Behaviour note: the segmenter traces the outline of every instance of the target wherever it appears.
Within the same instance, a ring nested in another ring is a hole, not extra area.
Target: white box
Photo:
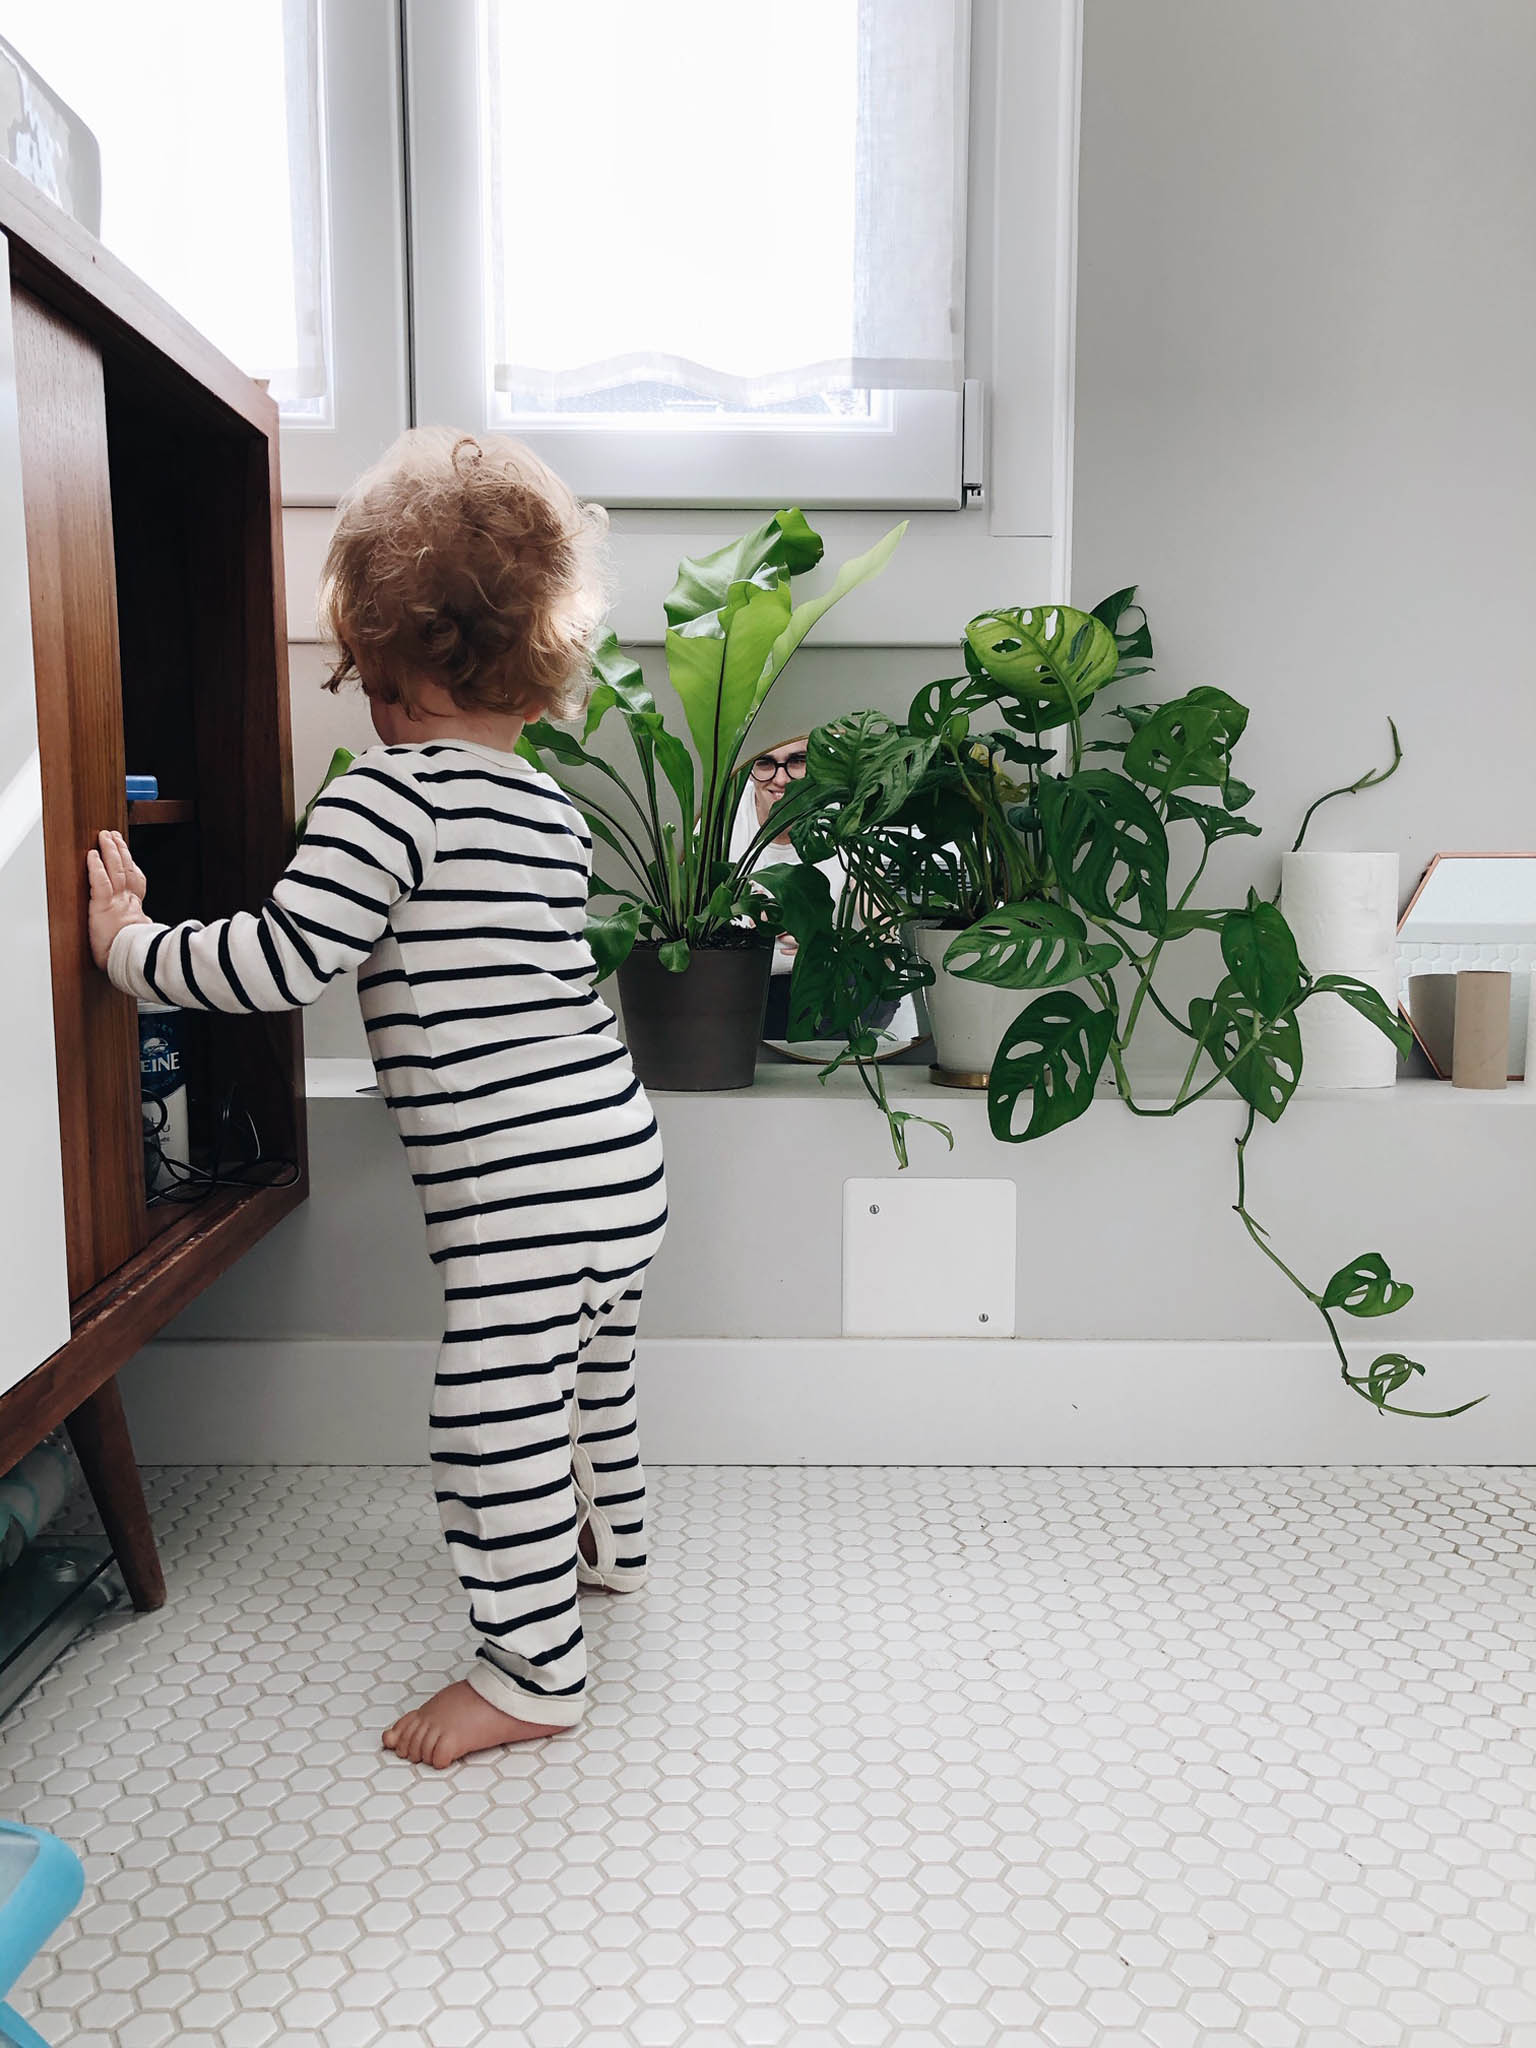
[[[904,1173],[898,1177],[847,1180],[844,1184],[842,1275],[842,1329],[844,1336],[1009,1338],[1015,1335],[1016,1185],[1011,1179],[920,1178]]]

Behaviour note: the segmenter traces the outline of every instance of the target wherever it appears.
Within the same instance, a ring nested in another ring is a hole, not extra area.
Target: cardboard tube
[[[1438,1077],[1445,1078],[1452,1072],[1458,975],[1454,972],[1436,972],[1413,975],[1408,982],[1409,1012],[1416,1032]]]
[[[1452,1077],[1454,1086],[1475,1089],[1504,1089],[1508,1080],[1511,976],[1508,971],[1462,970],[1457,977]]]

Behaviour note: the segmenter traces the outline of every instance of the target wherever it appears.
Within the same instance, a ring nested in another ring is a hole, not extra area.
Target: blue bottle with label
[[[183,1065],[182,1012],[173,1006],[142,1001],[138,1004],[142,1110],[143,1114],[146,1182],[151,1192],[159,1192],[184,1180],[189,1159],[187,1097]]]

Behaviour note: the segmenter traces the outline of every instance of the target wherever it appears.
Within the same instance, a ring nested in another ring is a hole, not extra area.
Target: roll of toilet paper
[[[1398,856],[1394,853],[1299,853],[1283,855],[1281,908],[1296,937],[1302,962],[1313,975],[1344,974],[1371,985],[1394,1010],[1398,1002],[1397,946]],[[1305,1003],[1299,1016],[1304,1058],[1303,1081],[1313,1087],[1381,1087],[1396,1080],[1397,1054],[1391,1041],[1340,999],[1324,995]]]

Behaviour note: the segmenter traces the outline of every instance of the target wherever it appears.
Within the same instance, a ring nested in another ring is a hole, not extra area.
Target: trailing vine
[[[1213,909],[1194,901],[1221,841],[1261,831],[1245,813],[1256,792],[1233,772],[1249,711],[1223,690],[1203,686],[1165,703],[1122,703],[1109,715],[1118,725],[1089,740],[1084,715],[1098,692],[1151,669],[1152,639],[1132,586],[1087,614],[1064,606],[1013,607],[972,620],[963,639],[965,673],[924,687],[901,722],[869,710],[821,726],[809,737],[807,777],[785,815],[800,862],[758,873],[798,945],[791,992],[790,1037],[842,1038],[824,1076],[851,1062],[887,1121],[899,1165],[908,1165],[907,1124],[927,1121],[891,1106],[876,1058],[878,1009],[933,978],[909,943],[913,919],[933,920],[952,932],[944,967],[960,978],[1019,992],[1022,1006],[996,1048],[987,1096],[991,1131],[1004,1143],[1034,1142],[1083,1115],[1106,1074],[1123,1104],[1138,1117],[1172,1117],[1227,1086],[1248,1106],[1238,1150],[1238,1215],[1250,1239],[1321,1314],[1345,1384],[1380,1412],[1448,1417],[1476,1403],[1434,1412],[1394,1405],[1391,1398],[1425,1370],[1403,1353],[1385,1352],[1357,1371],[1341,1336],[1339,1317],[1374,1319],[1398,1312],[1413,1296],[1376,1251],[1359,1255],[1315,1291],[1281,1259],[1247,1205],[1248,1147],[1260,1120],[1278,1122],[1303,1077],[1300,1011],[1312,1000],[1342,1001],[1404,1051],[1408,1028],[1374,988],[1349,976],[1309,972],[1279,905],[1250,889],[1243,904]],[[1170,1101],[1138,1101],[1128,1057],[1138,1027],[1155,1014],[1187,1047],[1187,1065]],[[1156,983],[1171,951],[1200,934],[1216,938],[1225,972],[1181,1014]],[[1296,848],[1323,804],[1379,786],[1397,772],[1403,749],[1392,723],[1392,761],[1319,798],[1303,816]],[[1172,883],[1176,833],[1193,854],[1181,886]],[[838,861],[847,881],[836,896],[816,864]]]

